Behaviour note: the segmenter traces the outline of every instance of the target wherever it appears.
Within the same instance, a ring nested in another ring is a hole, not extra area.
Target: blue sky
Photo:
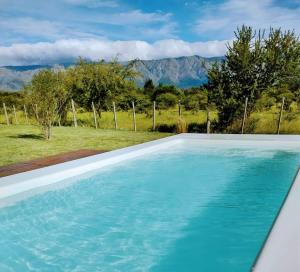
[[[199,0],[192,1],[168,0],[55,0],[50,1],[42,0],[0,0],[0,65],[36,64],[51,63],[70,61],[79,56],[94,60],[103,58],[108,59],[117,56],[122,60],[137,58],[148,59],[186,55],[218,56],[224,54],[226,47],[226,43],[233,39],[233,32],[236,27],[243,24],[251,25],[255,28],[281,27],[285,29],[294,29],[298,34],[300,30],[300,0],[289,0],[285,1],[273,0],[215,0],[211,1]]]

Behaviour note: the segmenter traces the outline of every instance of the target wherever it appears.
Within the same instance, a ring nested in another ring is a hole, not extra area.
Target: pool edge
[[[299,258],[300,250],[300,207],[299,203],[300,197],[300,168],[299,166],[294,177],[294,178],[276,215],[265,239],[260,249],[252,266],[251,271],[256,272],[280,272],[284,271],[295,272],[300,272],[300,262]]]

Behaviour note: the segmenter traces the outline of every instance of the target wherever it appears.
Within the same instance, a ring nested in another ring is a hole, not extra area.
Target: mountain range
[[[152,79],[155,84],[163,83],[166,84],[171,84],[181,88],[186,88],[201,85],[207,81],[207,71],[213,63],[222,61],[225,57],[220,57],[206,58],[198,56],[187,56],[189,57],[168,58],[157,60],[135,60],[133,64],[133,68],[140,73],[140,77],[137,80],[137,84],[141,87],[146,79]],[[60,68],[64,69],[74,64],[58,64],[56,65],[41,65],[19,66],[10,66],[0,67],[0,90],[11,91],[19,91],[24,85],[30,81],[33,75],[42,69]],[[124,63],[125,66],[128,63]]]

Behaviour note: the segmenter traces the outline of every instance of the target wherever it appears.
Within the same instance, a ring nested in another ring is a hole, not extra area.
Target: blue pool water
[[[151,271],[156,272],[207,271],[238,272],[249,271],[292,181],[300,162],[299,153],[293,151],[242,147],[202,146],[192,141],[188,144],[178,145],[170,151],[164,150],[100,170],[91,176],[80,177],[80,181],[65,187],[34,196],[0,210],[0,271],[106,271]]]

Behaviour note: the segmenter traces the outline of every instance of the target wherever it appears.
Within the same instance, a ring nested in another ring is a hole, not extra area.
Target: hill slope
[[[211,66],[214,62],[218,62],[222,60],[222,57],[212,58],[205,58],[198,56],[193,56],[189,57],[170,58],[158,60],[150,60],[146,61],[138,60],[134,62],[134,69],[141,73],[141,78],[137,81],[141,86],[146,79],[150,78],[157,84],[159,83],[172,84],[182,88],[184,88],[201,85],[207,81],[207,71]]]
[[[157,60],[138,60],[134,61],[133,68],[141,74],[141,77],[136,81],[141,87],[146,79],[150,78],[156,83],[172,84],[182,88],[201,85],[207,81],[207,69],[215,62],[221,61],[224,57],[206,58],[198,56],[193,56],[189,57],[169,58]],[[50,68],[54,66],[44,66],[35,65],[31,66],[12,66],[0,67],[0,90],[5,90],[16,91],[22,88],[23,85],[29,82],[33,75],[41,69]],[[61,68],[69,66],[70,64],[66,65],[59,65]]]

